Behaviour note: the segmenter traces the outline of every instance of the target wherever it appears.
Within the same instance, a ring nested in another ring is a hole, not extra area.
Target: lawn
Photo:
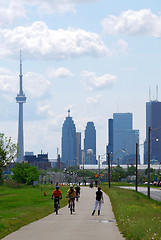
[[[30,186],[16,185],[8,185],[4,184],[3,186],[0,186],[0,239],[12,232],[29,223],[39,219],[48,215],[53,212],[53,206],[54,202],[51,199],[52,192],[54,187],[47,185],[39,185],[34,187]],[[65,197],[69,186],[62,186],[60,188],[64,197],[60,202],[61,208],[67,204],[67,200]],[[44,196],[44,192],[46,192],[46,196]]]
[[[110,190],[107,185],[101,185],[102,189],[109,195],[111,201],[114,214],[120,231],[127,240],[140,240],[157,239],[157,240],[161,239],[161,203],[154,200],[148,198],[142,194],[131,190],[122,189],[111,186]]]

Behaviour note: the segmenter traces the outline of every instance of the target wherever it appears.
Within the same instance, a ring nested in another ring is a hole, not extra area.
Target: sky
[[[61,155],[61,144],[62,126],[69,110],[76,126],[76,130],[82,134],[82,149],[85,129],[88,121],[93,121],[96,129],[97,156],[105,154],[105,147],[108,142],[108,119],[113,117],[114,112],[124,113],[129,112],[133,113],[133,129],[138,129],[140,134],[140,144],[145,140],[146,116],[146,101],[157,99],[156,86],[158,84],[158,100],[161,99],[160,87],[161,71],[161,0],[138,0],[132,1],[124,0],[28,0],[0,0],[0,107],[1,111],[0,118],[0,130],[16,144],[18,136],[18,105],[15,98],[19,90],[19,79],[20,49],[22,53],[23,90],[27,98],[24,108],[24,151],[31,151],[37,154],[41,152],[49,154],[49,160],[57,157],[57,147]]]

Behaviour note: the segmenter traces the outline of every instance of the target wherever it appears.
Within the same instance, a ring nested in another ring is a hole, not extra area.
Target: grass
[[[30,186],[26,186],[13,184],[6,185],[0,186],[0,239],[1,239],[10,233],[17,230],[23,226],[29,223],[39,219],[48,215],[53,212],[54,201],[50,199],[54,188],[53,186],[47,185],[40,186],[40,185],[34,187]],[[62,186],[61,189],[63,196],[66,196],[67,190],[70,186]],[[64,197],[60,202],[61,208],[67,204],[67,199]],[[44,191],[46,192],[46,196],[44,196]]]
[[[108,185],[101,185],[103,191],[104,191],[109,195],[112,205],[113,210],[119,229],[123,235],[127,240],[146,240],[150,239],[161,240],[161,203],[151,199],[149,199],[141,193],[130,190],[122,189],[112,186],[109,190]]]

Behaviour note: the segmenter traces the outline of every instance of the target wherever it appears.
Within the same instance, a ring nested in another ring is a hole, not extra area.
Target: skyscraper
[[[77,165],[81,164],[82,160],[81,159],[81,132],[76,132],[76,153]]]
[[[85,130],[84,148],[85,156],[85,164],[97,164],[96,159],[96,130],[93,122],[88,122]]]
[[[16,101],[18,104],[19,102],[19,114],[18,131],[18,145],[19,153],[17,159],[18,162],[20,162],[24,160],[24,149],[23,128],[23,104],[26,103],[26,99],[25,95],[23,91],[22,80],[23,75],[22,74],[22,67],[21,50],[20,52],[20,76],[19,74],[20,80],[20,87],[19,94],[17,94]]]
[[[148,162],[148,132],[149,126],[152,130],[151,130],[150,149],[150,156],[151,164],[157,164],[161,162],[161,129],[159,129],[161,126],[161,102],[160,102],[156,100],[155,101],[151,101],[146,103],[146,138],[144,146],[144,164],[147,164]],[[154,130],[152,129],[157,129],[159,130]]]
[[[72,119],[72,117],[70,117],[70,110],[68,110],[68,117],[66,117],[66,119],[63,124],[62,131],[62,156],[61,160],[65,165],[66,167],[73,166],[77,165],[76,152],[76,128],[74,123]]]
[[[136,143],[139,143],[139,130],[133,130],[132,117],[132,113],[114,113],[113,116],[113,155],[112,153],[113,159],[113,163],[117,164],[118,159],[119,157],[119,163],[122,164],[135,164],[136,160]],[[140,164],[140,157],[138,157],[138,161]]]

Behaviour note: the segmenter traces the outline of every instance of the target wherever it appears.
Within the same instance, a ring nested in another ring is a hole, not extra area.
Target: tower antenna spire
[[[158,101],[158,85],[156,85],[156,101]]]
[[[23,94],[22,81],[22,76],[23,78],[22,71],[22,62],[21,49],[20,51],[20,72],[19,76],[20,82],[20,87],[18,95],[17,93],[16,101],[19,105],[19,114],[18,131],[18,146],[19,154],[17,158],[18,163],[19,162],[22,162],[24,159],[24,152],[23,135],[23,103],[27,102],[26,101],[26,97],[24,93]]]
[[[22,54],[20,49],[20,76],[19,74],[20,80],[20,94],[23,94],[22,85],[22,76],[23,78],[22,71]]]
[[[151,100],[151,88],[149,86],[149,103]]]

